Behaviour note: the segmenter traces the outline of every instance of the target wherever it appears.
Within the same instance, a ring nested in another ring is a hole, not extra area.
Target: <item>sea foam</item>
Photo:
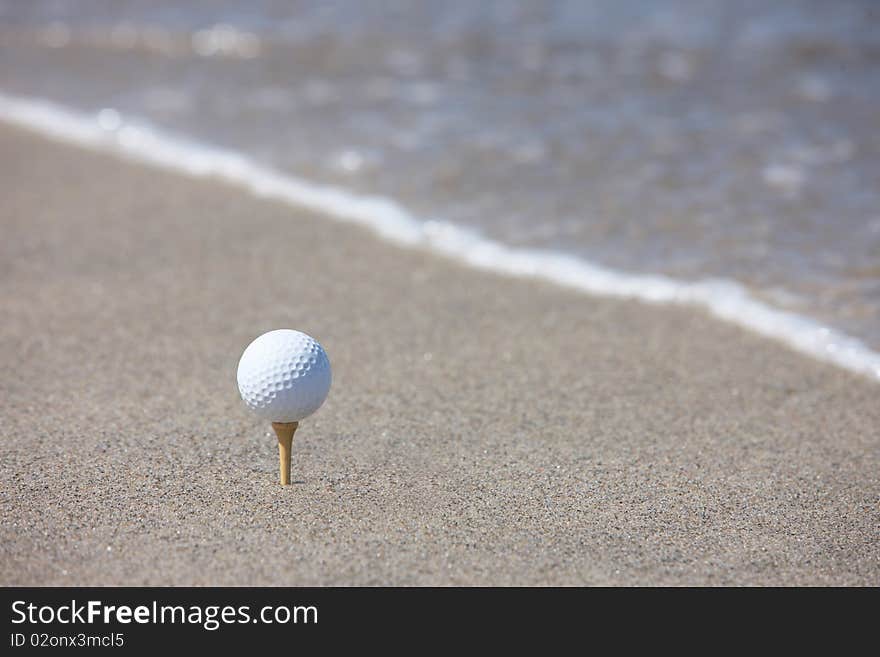
[[[63,141],[195,177],[210,177],[246,190],[258,197],[275,199],[294,207],[312,210],[333,219],[366,227],[384,239],[406,247],[424,249],[475,268],[513,276],[534,278],[595,295],[618,297],[660,304],[683,304],[703,308],[718,318],[780,342],[801,353],[880,381],[880,356],[858,340],[809,318],[775,308],[753,297],[741,284],[727,280],[682,281],[661,275],[637,274],[609,269],[574,256],[556,252],[512,247],[486,238],[470,230],[444,221],[421,221],[392,199],[355,193],[338,187],[314,183],[259,163],[239,153],[190,141],[120,115],[112,109],[90,115],[43,100],[18,97],[0,93],[0,120]]]

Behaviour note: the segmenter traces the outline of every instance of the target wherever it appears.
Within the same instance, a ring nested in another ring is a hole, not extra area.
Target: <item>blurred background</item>
[[[97,113],[110,131],[124,120],[139,120],[193,139],[230,148],[307,179],[392,198],[424,220],[439,219],[464,225],[507,244],[561,251],[626,271],[665,274],[687,280],[721,278],[737,280],[769,304],[820,319],[880,349],[880,2],[849,0],[640,0],[517,2],[222,1],[198,4],[158,0],[0,1],[0,93],[38,98]]]

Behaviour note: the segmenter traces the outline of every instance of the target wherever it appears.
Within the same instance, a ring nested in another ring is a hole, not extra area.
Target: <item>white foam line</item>
[[[804,354],[880,381],[880,355],[854,338],[826,327],[812,319],[773,308],[751,296],[744,287],[732,281],[714,280],[686,282],[659,275],[640,275],[607,269],[579,258],[554,252],[516,248],[481,237],[471,231],[449,223],[419,220],[393,200],[361,195],[340,188],[313,183],[260,164],[239,153],[191,142],[137,122],[125,121],[113,111],[89,115],[42,100],[17,97],[0,93],[0,120],[52,138],[195,177],[210,177],[247,190],[258,197],[275,199],[295,207],[316,211],[337,220],[364,226],[388,240],[404,246],[422,248],[479,269],[513,276],[534,278],[595,295],[630,298],[652,303],[685,304],[704,308],[718,318],[779,341]]]

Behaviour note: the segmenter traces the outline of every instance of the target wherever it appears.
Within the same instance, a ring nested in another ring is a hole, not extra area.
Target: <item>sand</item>
[[[4,374],[0,382],[0,583],[8,585],[340,585],[880,584],[880,386],[714,320],[696,310],[590,297],[536,282],[477,273],[438,258],[385,244],[363,231],[255,198],[207,180],[191,180],[4,129],[0,131],[0,362]],[[296,327],[320,338],[334,365],[334,388],[320,412],[302,423],[294,444],[292,487],[277,485],[277,446],[270,427],[249,414],[239,400],[233,376],[240,352],[254,336],[275,327]]]

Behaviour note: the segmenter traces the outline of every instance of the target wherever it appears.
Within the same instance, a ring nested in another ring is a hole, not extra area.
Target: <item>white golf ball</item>
[[[331,385],[331,369],[328,357],[322,347],[315,339],[304,333],[288,329],[269,331],[255,339],[245,350],[239,362],[237,373],[237,382],[241,396],[249,408],[262,418],[274,422],[296,422],[314,413],[325,401]]]

